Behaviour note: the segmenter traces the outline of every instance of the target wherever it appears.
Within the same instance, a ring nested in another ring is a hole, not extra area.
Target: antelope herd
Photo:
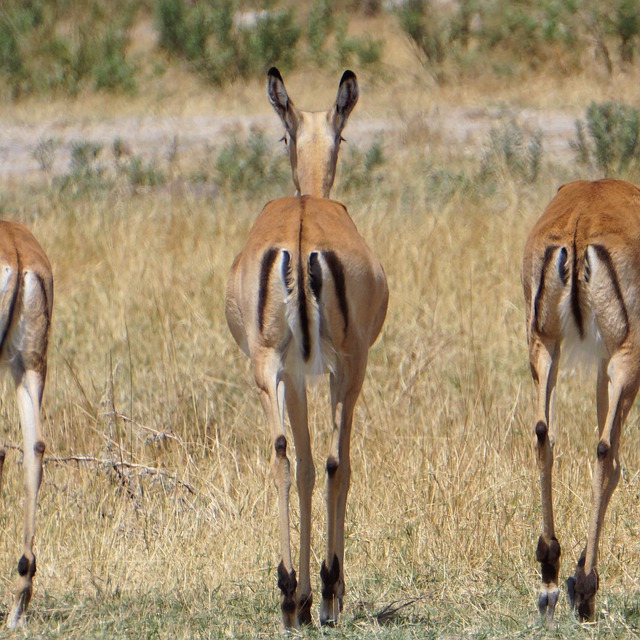
[[[356,76],[349,70],[342,75],[334,105],[327,111],[300,111],[289,97],[278,69],[268,71],[268,97],[284,127],[296,195],[268,201],[252,227],[245,245],[232,264],[226,287],[225,314],[232,336],[251,361],[252,372],[271,435],[273,472],[278,496],[280,560],[277,570],[282,628],[311,624],[311,509],[315,472],[308,422],[306,375],[328,374],[331,403],[331,437],[326,462],[326,547],[320,570],[321,588],[320,624],[335,624],[342,610],[345,587],[344,567],[345,515],[350,482],[350,440],[354,411],[365,377],[369,350],[381,331],[385,319],[389,294],[384,270],[356,228],[344,205],[330,199],[342,133],[360,95]],[[552,477],[555,429],[551,411],[562,349],[581,352],[598,363],[596,394],[599,437],[593,476],[591,513],[585,546],[567,586],[570,603],[581,620],[593,620],[598,586],[597,555],[606,509],[620,477],[619,450],[622,428],[640,386],[640,188],[625,181],[607,179],[595,181],[576,181],[563,185],[533,228],[525,246],[522,270],[530,364],[537,396],[534,432],[542,501],[542,530],[535,553],[541,568],[542,582],[538,598],[539,614],[551,624],[558,598],[561,548],[554,527]],[[0,361],[13,375],[23,439],[25,506],[23,545],[13,603],[6,626],[21,625],[31,597],[36,561],[33,550],[37,498],[42,476],[44,448],[40,412],[47,367],[47,347],[53,303],[53,276],[47,256],[30,232],[19,223],[0,221]],[[294,441],[300,512],[300,537],[298,575],[292,558],[289,495],[291,480],[285,409]],[[6,451],[0,446],[0,481]]]

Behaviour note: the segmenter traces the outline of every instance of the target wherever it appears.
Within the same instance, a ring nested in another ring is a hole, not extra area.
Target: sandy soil
[[[255,126],[276,142],[282,134],[281,126],[273,113],[250,116],[218,115],[160,116],[154,115],[126,116],[109,119],[75,119],[67,117],[43,121],[36,124],[0,121],[0,178],[16,181],[35,179],[44,172],[34,152],[40,143],[49,140],[54,141],[51,174],[58,175],[68,172],[73,142],[85,141],[103,145],[103,154],[110,154],[113,142],[118,139],[123,141],[129,153],[147,160],[164,161],[170,153],[177,151],[180,157],[198,158],[204,157],[235,134],[246,133]],[[565,160],[571,156],[570,142],[575,136],[575,121],[583,115],[575,111],[543,110],[508,108],[475,108],[441,105],[430,109],[429,113],[415,114],[409,120],[367,119],[355,113],[344,134],[350,143],[364,146],[377,135],[386,143],[393,144],[394,139],[412,136],[410,132],[422,127],[431,143],[435,139],[446,145],[461,145],[466,153],[477,153],[487,141],[490,128],[501,126],[512,120],[529,133],[539,129],[543,132],[544,152]]]

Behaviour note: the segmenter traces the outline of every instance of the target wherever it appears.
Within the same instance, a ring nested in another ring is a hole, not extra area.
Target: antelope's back
[[[235,339],[245,351],[246,337],[238,328],[241,323],[246,328],[260,326],[260,305],[255,304],[255,294],[265,289],[265,262],[279,260],[284,250],[291,262],[286,268],[297,282],[300,264],[304,274],[302,286],[308,288],[309,283],[307,271],[311,254],[320,255],[334,279],[343,277],[345,291],[336,291],[324,310],[329,312],[327,321],[336,328],[330,332],[335,336],[345,334],[345,317],[351,333],[366,342],[368,347],[375,340],[382,326],[386,312],[388,292],[385,274],[379,262],[357,230],[346,209],[341,203],[328,199],[303,196],[276,199],[267,203],[250,230],[245,246],[232,265],[227,288],[227,319]],[[280,298],[269,297],[268,305],[284,305],[285,291]]]
[[[522,278],[526,301],[528,327],[532,320],[540,333],[552,336],[562,333],[565,337],[573,331],[577,342],[588,342],[592,336],[596,343],[591,350],[597,352],[604,342],[609,353],[619,347],[635,324],[630,319],[640,319],[640,188],[621,180],[605,179],[594,181],[574,181],[561,187],[531,231],[525,249]]]

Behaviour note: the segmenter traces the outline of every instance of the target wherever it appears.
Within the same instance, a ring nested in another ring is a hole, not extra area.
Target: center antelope
[[[33,576],[36,572],[36,561],[33,549],[35,529],[37,498],[42,476],[43,457],[45,446],[41,430],[40,409],[47,368],[47,348],[53,300],[53,280],[50,264],[43,250],[30,232],[19,223],[0,221],[0,365],[10,370],[15,383],[18,408],[22,431],[25,498],[25,513],[23,539],[23,553],[18,563],[18,573],[13,605],[7,620],[7,627],[14,628],[24,621],[23,615],[31,600]],[[5,457],[5,450],[0,445],[0,481]]]
[[[537,407],[535,432],[542,501],[542,532],[537,545],[536,556],[541,565],[542,582],[537,604],[541,614],[552,622],[558,597],[558,578],[561,550],[554,527],[552,495],[552,474],[555,428],[551,413],[560,357],[561,347],[585,350],[598,362],[596,392],[599,437],[592,483],[592,503],[586,545],[577,563],[575,575],[567,580],[568,599],[582,621],[594,618],[596,592],[598,588],[597,558],[599,541],[608,504],[620,477],[619,450],[622,428],[640,385],[640,188],[623,181],[606,179],[592,182],[576,181],[562,186],[532,230],[525,247],[522,276],[526,306],[526,320],[531,370],[537,393]]]
[[[354,408],[364,380],[369,349],[378,336],[386,316],[388,289],[383,269],[358,232],[342,203],[328,199],[333,182],[342,132],[359,96],[356,75],[346,70],[341,79],[335,104],[326,112],[308,112],[297,109],[287,94],[280,72],[272,67],[268,73],[268,98],[285,126],[296,196],[281,198],[268,202],[251,229],[245,247],[233,262],[227,283],[226,316],[233,337],[251,360],[253,373],[270,431],[273,446],[272,466],[278,497],[280,550],[281,560],[277,570],[283,628],[311,623],[312,592],[309,574],[312,494],[315,478],[308,423],[305,375],[329,373],[332,429],[326,467],[327,541],[320,573],[322,583],[321,624],[335,623],[342,608],[344,592],[344,525],[347,496],[350,483],[350,438]],[[284,418],[286,406],[296,452],[296,476],[300,506],[300,551],[298,579],[292,561],[289,516],[290,465]]]

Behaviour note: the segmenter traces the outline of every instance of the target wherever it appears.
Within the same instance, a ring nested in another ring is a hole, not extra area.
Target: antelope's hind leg
[[[284,381],[281,377],[282,373],[282,365],[278,353],[272,350],[266,350],[260,354],[252,356],[255,378],[260,398],[269,426],[273,446],[271,467],[278,496],[278,507],[280,550],[281,560],[278,566],[278,586],[280,590],[280,604],[283,628],[298,628],[296,595],[297,585],[296,573],[293,567],[290,541],[289,496],[291,483],[290,464],[287,452],[287,443],[284,427]]]
[[[286,375],[285,380],[285,398],[290,422],[294,439],[296,459],[296,478],[299,497],[300,513],[300,546],[299,575],[296,594],[297,612],[297,620],[300,625],[312,624],[311,608],[313,600],[310,578],[311,519],[312,507],[312,495],[315,482],[315,471],[311,447],[308,420],[306,392],[304,378],[296,379]]]
[[[333,427],[329,454],[326,463],[327,540],[326,556],[321,568],[322,598],[320,621],[322,625],[332,625],[337,623],[339,615],[342,611],[345,590],[344,571],[344,529],[347,498],[350,486],[351,467],[350,462],[350,439],[354,410],[364,379],[367,361],[365,356],[357,370],[352,370],[343,363],[338,363],[336,372],[330,374],[330,381]]]
[[[537,392],[537,409],[535,431],[537,462],[540,480],[543,529],[536,546],[536,558],[541,567],[541,583],[538,599],[538,607],[540,614],[548,623],[552,623],[559,592],[558,583],[561,549],[555,534],[553,511],[552,484],[553,458],[553,449],[555,441],[555,433],[552,420],[552,401],[557,378],[560,349],[556,341],[543,341],[539,335],[533,335],[530,340],[530,360],[532,374]]]
[[[612,495],[620,479],[620,469],[618,454],[623,424],[636,396],[639,382],[637,367],[633,354],[620,352],[612,357],[610,363],[603,362],[599,368],[597,392],[599,437],[596,462],[593,476],[591,513],[586,547],[578,560],[575,575],[567,580],[567,587],[571,606],[576,612],[581,621],[593,620],[595,611],[595,598],[599,585],[597,566],[598,547],[605,515]]]
[[[24,622],[24,616],[32,596],[33,578],[36,572],[36,560],[33,548],[35,535],[37,500],[42,478],[45,446],[41,424],[41,407],[47,368],[47,349],[51,312],[52,283],[29,269],[23,271],[20,296],[19,319],[5,339],[16,354],[11,361],[11,372],[15,383],[17,404],[23,439],[23,458],[25,495],[24,510],[23,551],[18,563],[18,576],[14,593],[14,601],[6,625],[12,629]]]
[[[24,623],[24,616],[32,596],[33,578],[36,572],[36,560],[33,550],[36,520],[37,499],[42,477],[43,461],[45,446],[42,436],[40,418],[40,407],[44,383],[44,375],[33,370],[15,371],[17,401],[23,435],[23,455],[25,498],[24,513],[23,553],[18,563],[18,576],[14,593],[14,602],[7,621],[8,628],[14,628]]]

